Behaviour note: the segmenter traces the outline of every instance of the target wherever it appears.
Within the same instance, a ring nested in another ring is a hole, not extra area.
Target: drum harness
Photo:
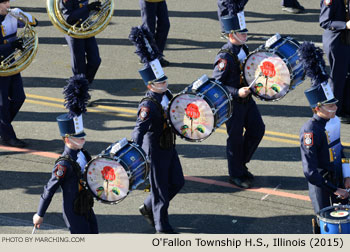
[[[233,59],[236,64],[239,65],[240,71],[240,87],[244,87],[243,69],[243,65],[236,54],[232,53],[230,50],[226,49],[221,49],[217,54],[217,55],[221,53],[228,53]],[[243,98],[239,97],[236,99],[235,99],[238,103],[245,104],[249,102],[252,97],[252,96],[251,92],[247,97]],[[243,45],[243,49],[247,55],[249,54],[249,50],[247,46],[245,45]]]
[[[150,101],[156,105],[158,109],[161,113],[164,123],[163,128],[163,130],[160,137],[160,142],[159,142],[161,149],[168,150],[175,147],[175,142],[176,138],[175,135],[167,118],[167,116],[161,104],[155,99],[149,96],[147,96],[142,99],[140,103],[144,101]],[[168,93],[171,93],[167,91],[166,94],[168,97]]]
[[[68,155],[63,155],[65,156],[60,156],[55,162],[55,166],[58,162],[62,161],[66,161],[70,163],[73,168],[74,171],[79,179],[78,184],[79,188],[78,189],[78,194],[75,200],[74,199],[74,204],[73,209],[76,214],[84,216],[88,219],[91,213],[92,208],[94,204],[94,201],[92,193],[88,190],[86,183],[87,182],[83,180],[81,169],[79,164],[75,161]],[[90,155],[85,149],[81,149],[82,152],[85,156],[88,163],[91,159]]]

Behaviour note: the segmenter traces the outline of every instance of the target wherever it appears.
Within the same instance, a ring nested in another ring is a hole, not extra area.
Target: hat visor
[[[153,83],[160,83],[166,81],[168,79],[167,76],[164,75],[164,76],[160,78],[153,81]]]
[[[239,30],[234,31],[234,32],[239,33],[248,33],[248,29],[246,27],[245,29]]]
[[[78,134],[70,135],[71,136],[77,138],[81,138],[86,136],[85,132],[82,132]]]
[[[324,102],[322,103],[325,104],[334,104],[338,102],[339,101],[335,98],[332,99]]]

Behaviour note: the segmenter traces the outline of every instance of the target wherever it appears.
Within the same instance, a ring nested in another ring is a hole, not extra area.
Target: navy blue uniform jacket
[[[76,173],[71,165],[68,161],[62,160],[56,164],[52,172],[51,178],[47,184],[44,188],[44,191],[41,197],[37,213],[39,216],[44,217],[47,209],[55,193],[60,186],[63,194],[63,217],[65,222],[71,233],[98,233],[97,223],[95,215],[93,211],[92,212],[88,220],[87,220],[85,216],[81,216],[74,213],[73,209],[75,200],[79,191],[79,179]],[[71,150],[66,145],[62,156],[69,155],[72,159],[76,161],[78,157],[79,150]]]

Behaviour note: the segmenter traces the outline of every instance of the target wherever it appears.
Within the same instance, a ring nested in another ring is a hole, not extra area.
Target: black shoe
[[[96,107],[97,105],[93,102],[95,101],[89,101],[86,106],[89,107]]]
[[[7,140],[1,139],[1,143],[4,145],[13,147],[22,148],[26,146],[26,143],[23,141],[16,138]]]
[[[162,67],[166,67],[170,65],[170,62],[164,59],[165,58],[160,58],[162,59],[159,59],[159,61]]]
[[[341,122],[341,123],[350,124],[350,115],[344,112],[340,112],[338,113],[337,114],[337,115],[339,118]]]
[[[339,117],[339,118],[341,122],[342,123],[346,124],[350,124],[350,117],[346,116],[343,116]]]
[[[156,231],[156,234],[178,234],[180,233],[173,231],[175,230],[169,230],[167,231]]]
[[[153,227],[155,227],[154,218],[153,219],[153,214],[152,210],[147,209],[145,205],[143,203],[139,208],[140,213],[141,213],[147,222]]]
[[[245,168],[244,177],[248,178],[246,179],[254,180],[254,175],[249,171],[247,166],[245,164],[244,166]]]
[[[301,12],[305,11],[305,8],[301,5],[300,4],[300,3],[296,1],[295,6],[293,6],[301,11]]]
[[[229,177],[229,183],[230,183],[239,187],[242,188],[246,189],[252,187],[252,183],[251,183],[250,179],[247,178],[243,176],[241,177]]]
[[[286,12],[294,14],[298,14],[303,12],[305,11],[304,7],[300,5],[299,7],[288,7],[282,6],[282,10]]]

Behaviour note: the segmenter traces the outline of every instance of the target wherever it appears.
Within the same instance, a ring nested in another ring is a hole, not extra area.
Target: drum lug
[[[343,233],[342,232],[342,230],[340,222],[338,228],[339,234]]]
[[[327,229],[326,230],[327,226],[326,222],[323,226],[323,230],[326,231]]]

